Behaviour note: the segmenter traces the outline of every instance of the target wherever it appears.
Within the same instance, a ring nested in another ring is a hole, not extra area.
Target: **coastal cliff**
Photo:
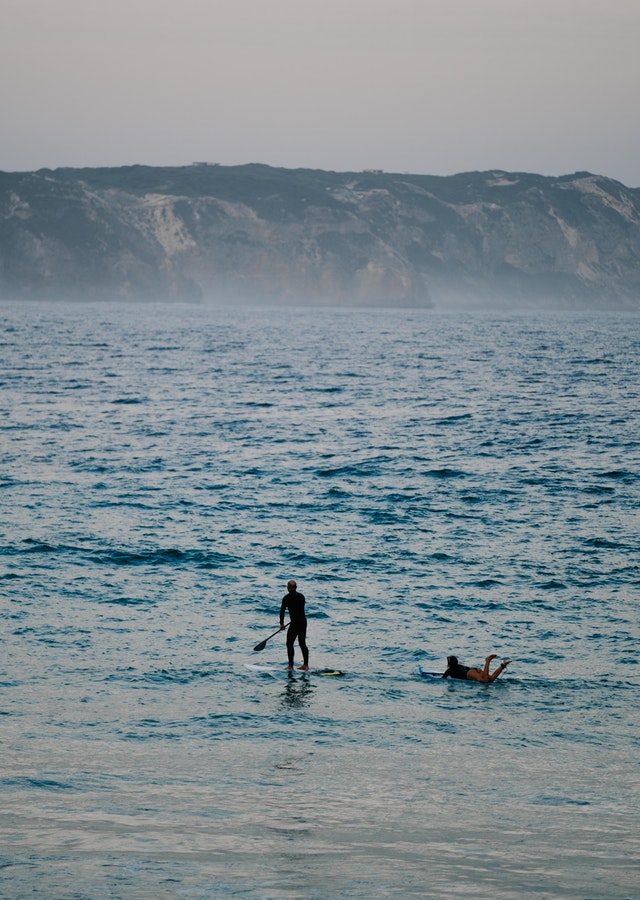
[[[118,168],[41,170],[29,173],[0,173],[0,298],[151,299],[201,299],[215,302],[419,306],[488,305],[640,309],[640,190],[587,172],[557,177],[499,171],[475,172],[446,177],[369,172],[350,173],[278,169],[256,164],[228,167],[203,163],[173,168],[135,166]]]

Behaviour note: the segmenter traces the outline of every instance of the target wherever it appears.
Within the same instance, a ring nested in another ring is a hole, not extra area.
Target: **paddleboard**
[[[275,677],[277,675],[287,675],[297,673],[303,675],[314,675],[334,677],[342,676],[346,673],[340,670],[328,668],[319,669],[301,670],[297,669],[291,670],[281,666],[272,666],[261,664],[252,664],[244,663],[245,667],[252,671],[265,674],[269,674]]]
[[[433,679],[442,679],[442,673],[434,672],[425,670],[422,666],[418,666],[418,670],[419,674],[425,677]]]

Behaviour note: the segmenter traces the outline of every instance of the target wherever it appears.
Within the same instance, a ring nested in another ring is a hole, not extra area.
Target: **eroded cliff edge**
[[[640,191],[603,177],[582,172],[557,178],[499,171],[476,172],[444,177],[369,172],[351,173],[279,169],[255,164],[235,167],[198,164],[173,168],[135,166],[118,168],[41,170],[30,173],[0,173],[0,298],[200,298],[217,302],[261,302],[409,306],[489,305],[617,308],[640,309]]]

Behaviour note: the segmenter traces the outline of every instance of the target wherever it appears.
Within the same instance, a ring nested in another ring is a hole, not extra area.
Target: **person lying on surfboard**
[[[287,586],[288,593],[283,598],[280,610],[280,631],[285,629],[284,619],[287,608],[289,611],[290,623],[288,628],[286,642],[288,658],[288,670],[294,670],[294,645],[296,638],[303,655],[303,665],[298,668],[304,671],[309,670],[309,653],[306,641],[307,621],[305,611],[305,598],[303,594],[297,591],[297,585],[295,580],[289,580]]]
[[[460,664],[456,656],[447,656],[447,669],[441,677],[445,678],[449,677],[457,679],[470,680],[485,683],[491,683],[500,675],[512,660],[505,660],[497,667],[493,673],[489,672],[490,662],[496,658],[496,654],[491,654],[486,657],[484,667],[468,667]]]

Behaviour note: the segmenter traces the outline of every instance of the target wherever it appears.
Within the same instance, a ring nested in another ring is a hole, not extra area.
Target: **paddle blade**
[[[267,643],[271,638],[280,633],[280,631],[284,630],[284,626],[275,631],[275,632],[266,639],[258,644],[254,647],[254,651],[262,651],[265,647]],[[288,626],[291,623],[287,623]]]

